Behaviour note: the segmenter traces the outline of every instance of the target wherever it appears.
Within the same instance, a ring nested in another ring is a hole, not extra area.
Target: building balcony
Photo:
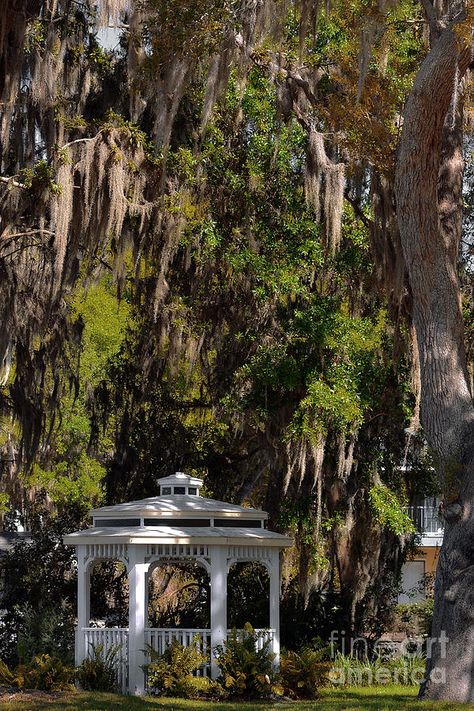
[[[398,598],[398,603],[405,604],[420,602],[426,599],[428,588],[435,575],[439,553],[443,540],[444,526],[443,521],[439,514],[439,503],[432,499],[422,505],[407,507],[407,512],[414,523],[417,533],[417,551],[403,565],[401,573],[401,591]]]
[[[407,507],[407,511],[414,524],[419,537],[419,546],[422,548],[440,547],[443,541],[444,529],[444,524],[439,512],[439,505],[433,505],[425,503],[423,505]]]

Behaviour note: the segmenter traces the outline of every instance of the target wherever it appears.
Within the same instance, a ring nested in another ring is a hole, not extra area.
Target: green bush
[[[0,686],[14,687],[18,687],[17,678],[15,671],[10,670],[6,663],[2,660],[0,660]]]
[[[430,635],[433,615],[434,599],[429,597],[420,602],[404,604],[399,604],[395,609],[399,628],[406,632],[408,636],[415,636],[421,634]]]
[[[362,659],[349,655],[343,655],[338,653],[330,669],[329,678],[335,686],[380,686],[394,683],[406,686],[418,686],[424,675],[425,661],[423,657],[415,655],[400,656],[388,659],[377,658],[372,660]]]
[[[174,696],[186,698],[191,698],[206,695],[217,694],[218,688],[216,684],[206,677],[194,675],[209,659],[197,648],[197,641],[190,645],[185,647],[174,639],[171,644],[167,647],[163,654],[159,654],[149,646],[147,650],[151,660],[144,668],[148,679],[148,685],[155,693],[166,696]]]
[[[88,691],[116,692],[118,689],[118,682],[116,666],[117,655],[120,649],[120,645],[113,645],[105,652],[103,643],[96,645],[92,645],[92,655],[84,660],[76,670],[76,677],[82,689]]]
[[[390,660],[388,665],[391,670],[393,679],[396,684],[407,686],[418,686],[424,677],[426,661],[424,657],[415,654],[396,657]]]
[[[331,668],[331,664],[324,660],[327,655],[328,649],[314,649],[306,647],[298,651],[284,651],[281,656],[280,663],[280,683],[283,693],[293,699],[313,699],[317,697],[319,688],[329,682],[327,676]]]
[[[75,672],[73,668],[65,665],[61,659],[45,654],[35,656],[29,664],[20,664],[14,670],[10,670],[4,662],[0,662],[0,685],[4,685],[14,687],[20,689],[34,689],[46,691],[57,691],[70,690],[74,689],[74,680]]]
[[[265,641],[259,651],[258,644],[264,633],[257,632],[247,623],[242,632],[238,634],[235,629],[228,640],[222,645],[215,648],[214,653],[221,672],[218,680],[227,695],[248,698],[264,698],[269,696],[276,688],[273,683],[273,674],[272,663],[275,656],[269,651],[270,640]]]
[[[27,663],[35,656],[46,654],[64,661],[72,666],[74,662],[73,656],[71,652],[74,648],[74,620],[69,607],[42,605],[38,610],[27,604],[16,606],[15,612],[16,619],[15,630],[17,638],[16,650],[19,663]]]

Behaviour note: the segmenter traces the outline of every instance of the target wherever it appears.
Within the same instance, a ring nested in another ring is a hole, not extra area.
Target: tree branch
[[[77,144],[82,143],[90,142],[95,140],[99,136],[102,131],[99,131],[95,136],[91,137],[87,137],[76,139],[72,141],[65,144],[59,148],[59,150],[63,150]]]
[[[25,185],[15,180],[15,176],[5,177],[7,176],[0,176],[0,182],[11,185],[14,187],[21,189],[26,189]]]
[[[430,24],[437,24],[438,20],[433,4],[428,0],[420,0],[420,4],[421,4],[425,12],[427,19]]]
[[[358,202],[352,199],[347,191],[345,191],[344,196],[345,200],[350,204],[354,211],[354,212],[364,225],[366,227],[371,231],[374,227],[374,222],[369,218],[365,214],[360,206]]]
[[[15,239],[36,234],[45,234],[53,236],[56,233],[46,229],[42,229],[38,228],[39,229],[35,229],[23,232],[16,233],[12,234],[7,234],[4,238],[2,235],[2,242],[3,240],[7,243]]]

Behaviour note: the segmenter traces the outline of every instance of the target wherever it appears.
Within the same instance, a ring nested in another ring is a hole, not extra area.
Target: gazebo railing
[[[258,634],[257,642],[256,646],[258,651],[260,651],[268,640],[270,640],[269,651],[272,652],[272,647],[273,639],[275,631],[273,629],[266,628],[262,629],[257,629],[253,630]],[[236,631],[237,639],[241,640],[245,631],[240,629]],[[235,630],[227,629],[227,637],[229,638]]]
[[[211,640],[211,629],[191,629],[169,628],[145,628],[145,644],[150,647],[159,654],[163,654],[167,647],[175,640],[179,642],[182,646],[187,647],[195,643],[199,651],[209,659],[203,668],[202,674],[206,676],[210,676]]]
[[[125,693],[128,687],[128,628],[121,628],[87,627],[75,633],[84,635],[85,650],[88,657],[92,657],[94,648],[102,644],[103,653],[107,653],[112,647],[115,651],[115,662],[119,687]],[[199,650],[207,657],[208,661],[198,673],[199,675],[210,676],[211,670],[211,629],[145,628],[144,642],[146,647],[150,647],[159,654],[163,653],[173,640],[177,640],[180,644],[186,647],[196,643]],[[260,650],[268,639],[273,641],[274,629],[255,629],[258,634],[257,649]],[[236,630],[238,639],[243,636],[243,630]],[[227,634],[228,638],[233,634],[234,630],[228,629]]]
[[[112,649],[114,650],[114,664],[117,670],[117,679],[119,687],[124,694],[128,687],[128,628],[83,628],[82,633],[84,636],[86,655],[89,657],[93,656],[93,650],[100,645],[102,646],[102,652],[104,655]]]

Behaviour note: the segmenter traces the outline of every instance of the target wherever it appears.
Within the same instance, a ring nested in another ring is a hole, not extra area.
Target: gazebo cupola
[[[65,544],[76,547],[78,562],[78,616],[76,638],[76,664],[91,653],[91,644],[103,644],[105,650],[118,644],[121,650],[117,663],[122,689],[141,695],[146,687],[142,668],[146,660],[144,651],[148,644],[161,653],[174,638],[184,644],[190,644],[197,636],[203,649],[209,653],[209,665],[204,672],[216,677],[219,672],[210,651],[227,639],[227,575],[231,566],[238,562],[257,561],[268,569],[270,590],[269,628],[267,632],[278,664],[279,633],[280,551],[293,543],[290,538],[266,529],[267,514],[260,510],[210,499],[200,495],[201,479],[179,472],[158,480],[159,496],[91,510],[92,527],[64,536]],[[147,583],[149,570],[159,562],[177,562],[190,559],[207,569],[210,581],[210,630],[154,629],[148,626]],[[108,559],[119,560],[127,567],[129,582],[129,628],[90,628],[90,572],[94,562]]]
[[[165,477],[158,480],[158,484],[160,485],[160,496],[173,495],[182,495],[199,496],[203,481],[198,478],[192,477],[181,472],[177,472],[173,475]]]

